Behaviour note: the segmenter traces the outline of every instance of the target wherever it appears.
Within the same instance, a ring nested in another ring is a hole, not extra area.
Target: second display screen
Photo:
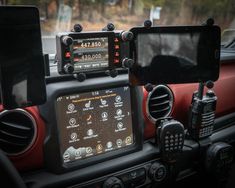
[[[60,141],[62,156],[64,163],[70,162],[81,159],[105,153],[131,145],[134,143],[131,111],[130,90],[129,86],[119,87],[120,88],[109,89],[77,94],[69,95],[58,97],[56,102],[57,116],[57,122],[60,134]]]

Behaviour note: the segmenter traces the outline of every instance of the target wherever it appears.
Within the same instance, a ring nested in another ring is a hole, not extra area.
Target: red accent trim
[[[24,109],[31,114],[35,120],[36,122],[37,129],[37,133],[35,141],[31,148],[22,154],[21,154],[17,156],[13,156],[9,157],[12,161],[18,170],[23,171],[35,169],[40,168],[43,166],[43,145],[45,137],[45,124],[41,117],[40,118],[39,112],[37,107],[29,107]],[[0,111],[4,110],[2,105],[0,105]]]
[[[146,139],[149,138],[154,137],[155,133],[155,128],[152,122],[148,119],[147,115],[147,111],[146,107],[147,101],[148,93],[143,86],[143,95],[144,93],[143,97],[142,108],[144,115],[145,125],[144,136]]]
[[[235,111],[235,102],[234,98],[235,94],[235,62],[231,62],[229,63],[222,63],[220,71],[220,76],[219,80],[215,82],[214,90],[218,98],[217,103],[216,118]],[[191,103],[192,96],[193,92],[197,90],[199,84],[176,84],[174,85],[169,85],[173,92],[174,96],[174,104],[172,113],[172,117],[183,123],[185,125],[187,125],[188,119],[188,110]],[[144,117],[146,126],[145,127],[145,132],[144,134],[146,140],[155,136],[155,128],[153,124],[147,117],[146,110],[147,92],[143,88],[144,93],[143,106]]]

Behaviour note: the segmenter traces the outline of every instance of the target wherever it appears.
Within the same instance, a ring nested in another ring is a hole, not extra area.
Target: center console
[[[40,107],[40,111],[44,118],[48,121],[49,131],[48,137],[45,144],[45,157],[47,165],[53,172],[60,173],[75,168],[79,168],[129,153],[142,149],[143,135],[143,124],[141,102],[138,102],[141,97],[140,88],[128,85],[128,78],[126,74],[120,74],[113,80],[108,77],[92,78],[80,83],[75,80],[66,81],[47,84],[48,98],[48,102]]]
[[[95,156],[107,153],[133,145],[135,137],[133,133],[132,114],[130,95],[130,86],[123,86],[108,89],[68,95],[58,97],[56,100],[56,111],[61,143],[61,149],[64,161],[64,163]]]

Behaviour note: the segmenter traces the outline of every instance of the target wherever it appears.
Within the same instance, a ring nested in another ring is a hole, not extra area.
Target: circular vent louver
[[[163,85],[159,85],[155,87],[154,87],[152,91],[148,94],[147,103],[147,111],[148,117],[152,122],[156,122],[156,120],[163,117],[167,117],[171,113],[174,99],[173,98],[173,94],[172,92],[167,86]]]
[[[18,155],[23,153],[29,149],[32,145],[35,139],[36,135],[36,124],[34,118],[26,111],[22,109],[18,109],[14,110],[10,110],[8,111],[6,110],[0,113],[0,147],[3,151],[9,155]]]

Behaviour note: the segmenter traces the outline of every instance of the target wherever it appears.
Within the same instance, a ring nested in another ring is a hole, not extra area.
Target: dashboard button
[[[87,155],[88,154],[92,153],[92,148],[91,147],[87,147],[86,150]]]
[[[107,105],[107,100],[105,100],[101,98],[100,101],[103,106]]]
[[[119,184],[115,184],[110,188],[121,188],[123,187]]]
[[[66,58],[70,58],[71,57],[71,53],[69,52],[65,52],[65,56]]]
[[[149,174],[150,178],[151,179],[156,182],[161,182],[165,179],[167,175],[167,171],[165,166],[162,164],[158,162],[154,162],[156,163],[153,163],[149,170]]]
[[[122,139],[117,139],[116,143],[118,147],[121,147],[122,143]]]
[[[115,101],[118,103],[120,103],[122,99],[120,95],[118,95],[115,97]]]
[[[72,103],[71,102],[68,106],[68,111],[70,111],[70,112],[74,111],[75,107],[76,106]]]
[[[80,157],[81,156],[81,152],[78,148],[76,151],[75,149],[75,155],[76,157]]]
[[[75,118],[71,118],[69,121],[69,124],[72,126],[76,124],[76,119]]]
[[[122,180],[126,188],[127,187],[136,187],[136,185],[140,185],[144,183],[146,179],[146,170],[144,168],[140,168],[142,169],[139,169],[129,172],[125,174],[120,177]]]
[[[115,177],[111,177],[109,178],[104,182],[103,187],[104,188],[124,188],[124,186],[121,180]]]
[[[85,102],[85,108],[90,108],[91,104],[91,103],[90,99],[86,104]]]
[[[107,112],[103,112],[102,115],[101,113],[102,119],[107,119],[108,115]]]
[[[126,137],[125,141],[126,145],[128,145],[132,143],[132,140],[130,136]]]
[[[119,49],[121,47],[119,45],[115,45],[115,49]]]
[[[77,133],[73,132],[72,134],[71,132],[70,138],[71,136],[71,140],[76,140],[77,138]]]
[[[122,114],[122,110],[121,109],[117,109],[116,114],[118,115],[116,116],[121,116]]]
[[[67,152],[65,152],[63,156],[64,160],[69,160],[70,156],[71,155]]]
[[[122,129],[123,127],[123,123],[122,122],[118,122],[117,127],[119,128],[117,129]]]
[[[91,129],[88,129],[87,134],[88,136],[92,136],[94,133],[95,132]]]
[[[108,142],[107,142],[106,146],[108,149],[112,148],[112,142],[110,141]]]
[[[96,147],[97,153],[102,152],[103,148],[104,147],[100,144],[99,143]]]

